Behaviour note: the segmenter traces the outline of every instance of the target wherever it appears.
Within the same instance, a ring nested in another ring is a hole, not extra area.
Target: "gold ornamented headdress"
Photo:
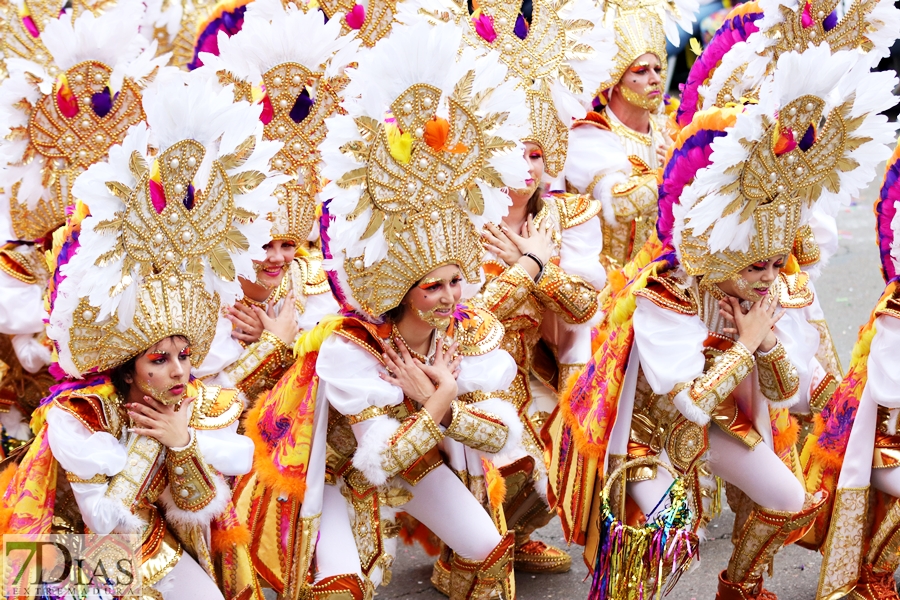
[[[242,294],[238,277],[254,277],[252,259],[262,259],[262,245],[268,241],[270,223],[259,217],[274,208],[273,190],[284,176],[271,177],[267,166],[281,144],[262,140],[258,106],[233,102],[233,93],[198,74],[188,74],[166,67],[145,92],[144,101],[149,129],[142,124],[130,129],[122,145],[111,149],[108,163],[96,163],[76,180],[73,192],[90,207],[90,215],[81,222],[77,252],[57,272],[62,278],[51,307],[48,334],[57,344],[60,365],[71,376],[114,368],[168,336],[181,335],[192,341],[194,362],[201,362],[210,348],[221,305],[231,305]]]
[[[506,69],[494,53],[479,57],[474,49],[461,46],[461,29],[445,23],[434,27],[421,23],[411,27],[396,27],[391,35],[360,56],[358,68],[351,72],[343,106],[347,113],[327,120],[328,135],[322,146],[323,176],[330,181],[322,196],[331,199],[328,210],[335,220],[328,226],[327,268],[335,272],[345,302],[374,321],[399,303],[415,281],[444,264],[458,264],[469,281],[478,281],[483,253],[479,233],[485,222],[499,222],[510,201],[502,187],[523,187],[528,171],[518,141],[527,134],[524,94],[506,79]]]
[[[801,54],[793,52],[782,55],[772,76],[762,86],[759,103],[747,106],[728,133],[712,142],[711,165],[697,172],[691,184],[685,187],[674,210],[674,241],[681,265],[689,275],[702,275],[709,284],[728,280],[752,263],[790,252],[800,227],[806,223],[813,205],[839,205],[852,197],[875,176],[875,167],[891,153],[887,144],[893,141],[893,128],[879,112],[893,105],[892,78],[869,72],[867,57],[854,51],[832,54],[825,45],[814,47]]]
[[[255,0],[246,10],[241,31],[229,38],[219,39],[219,55],[200,54],[205,68],[215,71],[221,83],[235,83],[235,94],[238,99],[257,100],[263,105],[264,139],[281,141],[284,145],[273,160],[273,168],[292,178],[277,188],[278,209],[267,217],[273,222],[273,239],[289,239],[298,244],[305,244],[313,227],[316,211],[316,196],[320,189],[319,144],[326,138],[325,119],[339,112],[339,94],[348,81],[342,70],[355,59],[358,43],[353,35],[343,35],[340,20],[327,20],[322,12],[314,10],[304,13],[296,8],[284,9],[281,0]]]
[[[663,69],[661,79],[666,81],[667,65],[666,42],[667,37],[674,45],[679,42],[678,26],[689,32],[698,6],[696,0],[599,0],[599,6],[604,11],[603,25],[614,32],[618,50],[614,59],[614,66],[608,79],[602,83],[596,94],[608,90],[618,83],[631,64],[643,54],[652,53],[658,57]]]
[[[298,4],[305,9],[314,4],[324,12],[329,19],[336,18],[340,21],[344,35],[356,30],[358,38],[364,46],[371,48],[380,40],[388,36],[396,22],[396,17],[398,10],[398,0],[299,0]]]
[[[141,103],[141,79],[152,75],[160,62],[151,60],[155,52],[155,43],[148,44],[139,34],[143,6],[136,3],[96,17],[87,11],[73,21],[65,17],[47,21],[38,42],[46,50],[36,50],[41,57],[45,52],[53,60],[45,64],[21,61],[10,64],[10,77],[0,88],[0,109],[9,116],[8,132],[0,141],[0,160],[5,168],[0,171],[0,188],[4,189],[14,232],[18,238],[32,240],[44,237],[65,221],[65,208],[72,203],[71,186],[75,178],[93,163],[104,159],[109,148],[123,140],[128,128],[144,119]]]
[[[568,143],[568,132],[572,119],[585,117],[584,106],[589,105],[599,84],[608,78],[612,67],[611,57],[615,52],[611,33],[598,25],[604,16],[591,0],[533,0],[530,24],[520,13],[519,4],[502,0],[481,0],[475,13],[470,14],[466,0],[406,0],[400,4],[401,20],[410,24],[423,17],[433,22],[452,20],[463,29],[465,42],[478,50],[498,52],[509,73],[525,91],[532,133],[524,139],[541,145],[544,152],[545,169],[551,177],[556,177],[564,168]]]
[[[700,87],[703,109],[719,106],[745,98],[756,98],[762,81],[771,73],[780,56],[785,53],[803,51],[810,47],[827,44],[831,51],[858,50],[871,54],[874,60],[887,56],[900,28],[900,9],[896,8],[892,0],[856,0],[850,4],[842,17],[838,18],[839,0],[760,0],[758,4],[764,16],[756,22],[758,30],[749,36],[746,42],[737,44],[724,55],[705,85]]]

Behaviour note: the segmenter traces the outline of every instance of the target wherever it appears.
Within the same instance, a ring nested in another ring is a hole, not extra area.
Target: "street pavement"
[[[880,272],[878,250],[875,242],[873,205],[881,180],[880,174],[859,202],[841,212],[838,218],[840,248],[815,285],[845,370],[860,326],[866,322],[884,287]],[[725,567],[732,548],[730,538],[734,516],[727,509],[709,525],[707,541],[701,546],[701,562],[680,580],[677,586],[666,598],[672,600],[712,600],[715,596],[718,573]],[[775,559],[775,577],[767,581],[766,586],[783,600],[814,600],[821,558],[817,553],[794,546],[781,551]],[[443,597],[430,584],[432,558],[425,555],[418,546],[413,547],[401,545],[394,565],[392,582],[378,591],[378,600],[439,600]],[[566,574],[546,575],[517,574],[516,582],[519,600],[555,599],[560,600],[582,600],[586,598],[590,583],[581,556],[581,547],[573,546],[568,549],[573,558],[573,568]],[[561,547],[565,546],[559,523],[555,521],[536,534],[537,538]]]

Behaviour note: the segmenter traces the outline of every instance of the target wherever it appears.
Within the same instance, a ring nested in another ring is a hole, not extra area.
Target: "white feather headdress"
[[[72,20],[66,16],[47,22],[39,37],[49,54],[48,60],[10,58],[7,62],[10,77],[0,85],[0,119],[10,130],[0,143],[0,186],[4,191],[3,206],[9,211],[15,235],[22,239],[38,239],[64,222],[66,206],[72,203],[70,188],[78,174],[95,162],[105,159],[108,149],[123,140],[128,127],[144,120],[140,92],[146,78],[165,62],[166,57],[155,58],[156,45],[139,35],[143,9],[141,3],[126,3],[98,17],[86,12]]]
[[[800,53],[792,52],[781,55],[772,76],[761,86],[759,104],[749,105],[725,135],[712,142],[711,165],[698,171],[692,183],[685,187],[674,210],[674,241],[681,265],[690,275],[702,275],[712,282],[725,281],[753,262],[790,252],[798,229],[808,221],[814,203],[830,214],[853,197],[875,177],[875,167],[889,155],[896,128],[880,113],[897,102],[890,92],[897,80],[887,73],[871,73],[869,58],[855,51],[832,53],[825,44]]]
[[[285,9],[280,0],[257,0],[247,7],[241,31],[230,37],[220,31],[218,42],[219,55],[200,53],[204,71],[211,70],[220,81],[235,83],[236,97],[263,103],[264,139],[282,141],[285,145],[273,159],[275,169],[291,177],[291,181],[277,188],[278,209],[268,217],[274,222],[272,236],[304,243],[313,227],[316,210],[316,197],[321,187],[319,172],[320,163],[319,144],[326,138],[325,120],[339,111],[339,95],[348,81],[343,70],[355,60],[359,45],[354,33],[343,35],[340,19],[328,20],[320,10],[304,12],[293,6]]]
[[[144,92],[147,123],[131,128],[122,144],[111,149],[108,162],[95,164],[77,179],[72,192],[89,207],[90,215],[82,221],[78,252],[59,269],[62,277],[50,315],[48,335],[57,343],[60,366],[72,376],[115,367],[165,337],[179,334],[191,340],[197,362],[203,359],[211,343],[220,306],[232,304],[242,294],[238,277],[255,278],[252,260],[264,259],[262,247],[270,238],[268,221],[259,217],[274,208],[273,190],[285,177],[270,174],[268,164],[281,144],[263,140],[258,106],[233,101],[233,91],[199,75],[166,68]]]
[[[412,24],[422,20],[434,23],[452,21],[462,28],[465,43],[482,53],[496,51],[509,70],[509,74],[526,93],[530,115],[531,133],[525,139],[539,144],[543,148],[546,172],[552,177],[559,176],[565,164],[569,129],[573,120],[583,118],[601,83],[610,77],[616,48],[613,32],[601,25],[603,14],[591,0],[569,0],[565,2],[533,0],[530,24],[526,21],[518,4],[500,0],[482,0],[475,14],[470,14],[467,3],[454,0],[406,0],[399,5],[400,21]]]
[[[359,67],[351,72],[343,106],[347,113],[327,120],[328,136],[322,145],[323,175],[330,182],[321,195],[331,199],[329,211],[334,220],[328,228],[328,268],[336,274],[343,301],[373,321],[398,304],[411,286],[423,276],[443,264],[458,264],[468,280],[478,281],[483,252],[478,233],[486,222],[499,222],[510,203],[504,187],[522,187],[528,174],[520,140],[527,135],[527,110],[524,93],[507,79],[507,70],[495,52],[480,56],[473,48],[461,47],[461,29],[453,25],[395,27],[393,34],[359,57]]]

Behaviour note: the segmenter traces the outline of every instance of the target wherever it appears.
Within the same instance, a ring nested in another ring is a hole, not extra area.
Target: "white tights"
[[[797,512],[802,509],[806,496],[804,487],[771,448],[762,443],[752,449],[712,424],[709,428],[709,465],[712,473],[742,490],[753,502],[766,509],[788,512]],[[628,483],[628,492],[645,514],[649,514],[657,505],[672,483],[672,476],[664,469],[658,469],[657,476],[654,480]],[[896,480],[900,490],[900,472]]]
[[[479,561],[486,559],[502,539],[489,515],[468,489],[445,464],[428,473],[417,485],[412,486],[396,477],[390,484],[400,483],[412,492],[414,498],[400,508],[420,521],[463,558]],[[319,538],[316,548],[316,582],[335,575],[356,573],[362,575],[357,549],[351,528],[348,503],[337,487],[326,485]]]
[[[153,587],[162,594],[165,600],[224,600],[224,597],[214,581],[188,553],[183,552],[179,560],[170,572]]]

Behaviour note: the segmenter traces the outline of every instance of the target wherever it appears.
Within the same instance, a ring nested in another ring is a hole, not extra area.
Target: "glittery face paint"
[[[143,394],[167,405],[177,404],[182,401],[187,390],[187,384],[190,379],[190,363],[191,349],[176,338],[170,338],[161,342],[149,351],[136,359],[133,385]]]
[[[441,331],[445,331],[452,321],[456,305],[461,296],[462,275],[455,265],[448,265],[437,269],[421,280],[408,294],[404,302],[418,317],[431,326]]]
[[[626,102],[644,110],[655,111],[659,106],[663,99],[661,84],[662,69],[659,60],[654,55],[643,55],[651,57],[645,60],[639,59],[629,67],[628,71],[617,86]]]
[[[767,296],[771,283],[758,282],[752,283],[748,281],[743,277],[739,275],[733,279],[735,288],[738,293],[740,298],[755,303]]]
[[[256,283],[268,289],[273,289],[279,285],[296,253],[297,249],[296,243],[290,240],[272,240],[262,248],[266,249],[267,257],[265,261],[253,261],[254,269],[257,275]]]
[[[438,305],[433,308],[423,312],[414,306],[412,308],[418,317],[433,327],[440,331],[446,331],[449,327],[453,317],[454,306],[451,305],[447,306]]]

